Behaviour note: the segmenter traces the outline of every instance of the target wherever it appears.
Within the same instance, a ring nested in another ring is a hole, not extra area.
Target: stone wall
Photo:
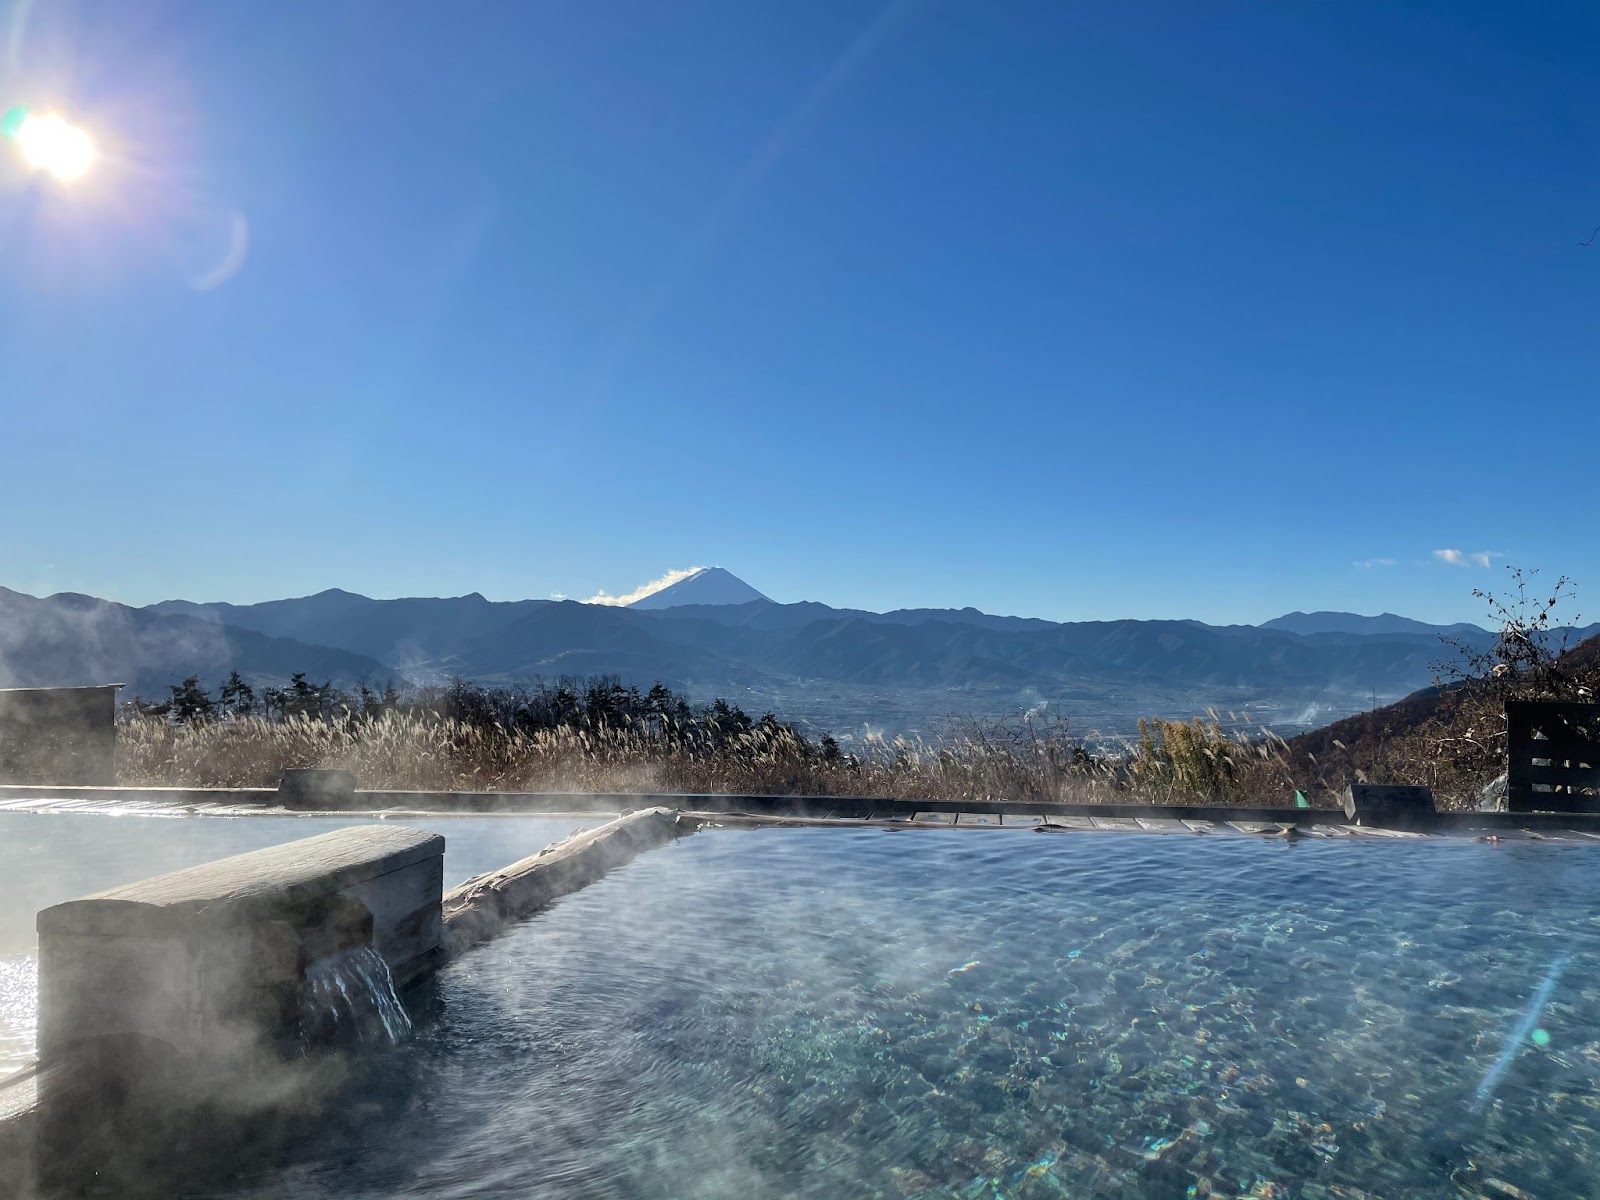
[[[115,695],[118,685],[70,688],[0,689],[0,784],[110,785],[115,783]]]

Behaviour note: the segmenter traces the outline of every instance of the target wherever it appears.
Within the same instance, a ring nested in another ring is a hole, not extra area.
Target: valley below
[[[1287,737],[1391,703],[1404,693],[1299,688],[1278,690],[1242,687],[1184,687],[1135,682],[1120,685],[1084,682],[1049,693],[980,686],[938,689],[840,684],[832,681],[798,679],[775,686],[719,686],[688,681],[685,689],[698,698],[723,697],[752,713],[773,712],[813,737],[829,732],[845,747],[856,747],[875,737],[935,742],[966,734],[975,727],[1019,724],[1029,720],[1039,727],[1065,721],[1070,732],[1088,745],[1110,749],[1138,735],[1138,720],[1154,716],[1176,720],[1213,715],[1224,732],[1246,736],[1268,730]]]

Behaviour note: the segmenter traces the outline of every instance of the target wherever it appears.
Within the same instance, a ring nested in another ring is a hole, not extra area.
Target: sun
[[[58,113],[35,114],[23,109],[13,109],[5,115],[2,128],[6,138],[11,141],[28,167],[51,175],[63,182],[70,182],[83,176],[96,163],[97,151],[92,139],[87,132],[73,125]]]

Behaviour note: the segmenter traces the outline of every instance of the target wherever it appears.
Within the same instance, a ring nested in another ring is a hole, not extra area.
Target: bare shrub
[[[1481,791],[1508,768],[1505,704],[1508,700],[1593,701],[1600,684],[1600,638],[1570,645],[1571,629],[1580,620],[1575,614],[1556,624],[1557,610],[1576,595],[1572,581],[1563,575],[1548,590],[1533,587],[1535,572],[1508,566],[1512,587],[1504,596],[1474,588],[1474,596],[1486,603],[1499,636],[1486,650],[1457,639],[1446,639],[1452,658],[1440,667],[1435,686],[1384,708],[1350,718],[1293,739],[1288,746],[1289,769],[1311,790],[1332,801],[1349,781],[1428,785],[1441,809],[1473,808]]]

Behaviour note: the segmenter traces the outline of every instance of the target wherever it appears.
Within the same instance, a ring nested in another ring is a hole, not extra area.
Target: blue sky
[[[857,606],[960,605],[1065,619],[1131,616],[1254,622],[1293,608],[1389,609],[1439,621],[1482,617],[1472,586],[1499,586],[1507,562],[1600,582],[1594,475],[1600,246],[1579,247],[1600,220],[1600,11],[1588,4],[1356,3],[672,3],[21,5],[11,0],[0,102],[59,108],[92,130],[104,160],[76,185],[47,185],[0,165],[0,583],[36,593],[76,589],[140,604],[171,596],[248,601],[338,587],[380,595],[485,593],[493,598],[623,592],[672,568],[718,563],[776,598]]]

